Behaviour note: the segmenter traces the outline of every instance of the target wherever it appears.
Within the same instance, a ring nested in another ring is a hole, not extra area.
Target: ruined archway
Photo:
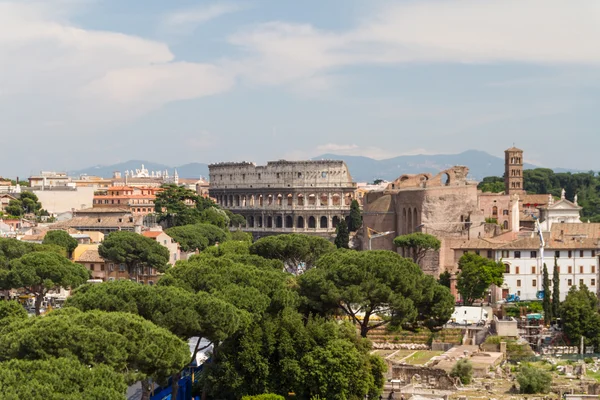
[[[289,215],[285,217],[285,228],[293,228],[293,217]]]
[[[322,216],[320,219],[320,222],[319,227],[323,229],[329,228],[328,227],[328,221],[326,216]]]
[[[305,226],[304,225],[304,218],[301,216],[299,216],[297,220],[297,228],[301,228],[302,230]]]
[[[308,228],[312,229],[316,228],[316,220],[314,216],[310,216],[308,219]]]

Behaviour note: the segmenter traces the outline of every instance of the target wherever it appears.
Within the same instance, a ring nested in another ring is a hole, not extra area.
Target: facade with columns
[[[353,181],[346,165],[343,161],[330,160],[304,161],[293,162],[282,160],[267,163],[264,167],[249,162],[209,164],[210,181],[209,194],[222,207],[246,218],[245,230],[251,232],[257,237],[281,233],[302,233],[329,236],[333,234],[340,220],[348,218],[351,203],[356,195],[356,185]]]

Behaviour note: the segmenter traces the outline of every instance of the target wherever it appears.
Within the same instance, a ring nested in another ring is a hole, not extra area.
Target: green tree
[[[184,340],[197,336],[199,339],[189,362],[193,362],[199,349],[201,339],[205,339],[212,343],[222,341],[246,324],[247,316],[230,304],[203,292],[196,294],[172,286],[147,286],[128,281],[118,281],[92,285],[87,285],[77,290],[67,301],[66,306],[72,306],[84,311],[94,310],[127,312],[138,315],[168,330],[175,335]],[[172,381],[174,398],[178,390],[179,374],[174,374]]]
[[[391,251],[360,251],[340,250],[327,254],[320,258],[314,268],[301,275],[298,280],[301,295],[305,297],[310,307],[320,313],[330,313],[338,310],[349,316],[355,324],[359,325],[361,336],[366,337],[368,331],[382,325],[400,326],[407,323],[413,323],[419,320],[425,321],[429,320],[433,297],[438,296],[438,303],[447,305],[434,318],[447,322],[453,310],[453,300],[449,290],[436,283],[432,277],[424,275],[419,266]],[[370,320],[377,315],[381,320],[375,324]]]
[[[25,319],[29,317],[23,306],[16,301],[0,301],[0,322],[3,324],[10,320],[15,319]]]
[[[198,224],[178,226],[167,229],[166,233],[174,239],[180,246],[184,252],[202,251],[208,247],[225,241],[229,239],[229,233],[218,227],[210,224],[198,223]]]
[[[212,246],[206,249],[205,254],[209,254],[215,257],[220,257],[224,255],[232,254],[243,255],[250,255],[250,243],[246,241],[235,241],[231,240],[215,246]]]
[[[335,246],[338,248],[342,248],[349,249],[349,233],[347,225],[345,220],[341,220],[337,226],[336,229]]]
[[[279,395],[273,394],[262,394],[260,395],[248,396],[244,396],[243,395],[242,400],[285,400],[285,397]]]
[[[483,192],[500,193],[505,190],[505,186],[504,179],[499,177],[490,176],[492,177],[485,177],[478,185],[478,189]]]
[[[555,257],[554,261],[554,265],[552,281],[553,285],[552,300],[552,315],[556,317],[560,312],[560,276],[557,261]]]
[[[231,240],[234,241],[245,241],[249,243],[250,244],[252,244],[253,240],[253,238],[252,234],[248,232],[244,232],[238,229],[239,230],[232,231],[231,234]]]
[[[208,207],[201,212],[199,223],[210,224],[216,226],[222,229],[226,229],[230,224],[230,220],[225,211],[219,208],[215,207]]]
[[[439,275],[438,283],[445,287],[450,288],[451,286],[451,278],[452,276],[450,272],[446,270]]]
[[[475,300],[483,298],[486,291],[492,284],[500,286],[503,282],[504,265],[500,262],[496,262],[473,253],[466,253],[460,259],[458,265],[460,271],[457,277],[457,289],[466,305],[471,305]]]
[[[17,259],[13,259],[9,264],[9,268],[3,283],[5,289],[18,288],[25,288],[27,291],[35,296],[35,309],[36,315],[39,315],[42,302],[48,291],[54,289],[61,287],[66,288],[75,288],[84,283],[89,279],[89,273],[83,266],[73,263],[64,257],[52,252],[32,252],[24,255]]]
[[[127,313],[91,311],[85,313],[72,308],[66,308],[58,311],[54,311],[43,317],[37,317],[15,322],[3,327],[0,337],[0,362],[16,358],[31,360],[45,360],[60,357],[75,358],[87,366],[107,365],[124,376],[127,383],[133,383],[139,380],[143,382],[143,398],[148,399],[149,395],[148,378],[164,385],[168,378],[181,370],[189,360],[189,349],[187,344],[168,331],[138,316]]]
[[[362,217],[359,203],[355,198],[351,203],[349,218],[348,228],[351,232],[355,232],[361,227],[362,223]]]
[[[284,264],[287,271],[293,273],[298,273],[302,266],[305,269],[310,269],[321,256],[335,250],[335,246],[326,239],[314,236],[299,234],[285,234],[283,235],[275,235],[262,238],[253,243],[250,249],[251,253],[265,258],[281,260]]]
[[[440,249],[441,243],[435,236],[419,232],[399,236],[394,239],[394,244],[398,247],[403,249],[407,253],[411,255],[414,262],[419,264],[429,250],[437,251]]]
[[[552,320],[553,315],[552,312],[552,306],[550,286],[550,282],[548,270],[546,265],[544,262],[543,269],[543,286],[544,296],[542,304],[543,308],[545,322],[548,326]]]
[[[452,368],[450,374],[451,377],[458,377],[463,385],[467,385],[471,383],[472,377],[472,373],[473,369],[472,364],[468,359],[460,359]]]
[[[572,286],[567,295],[564,302],[561,304],[560,315],[563,322],[563,330],[571,342],[578,344],[583,335],[586,345],[593,345],[596,349],[600,344],[600,315],[598,312],[598,300],[595,294],[589,290],[584,284],[580,287]]]
[[[104,365],[98,365],[92,368],[79,362],[78,360],[65,358],[52,358],[45,360],[20,360],[16,359],[0,363],[0,397],[4,399],[65,400],[95,399],[100,400],[125,400],[126,385],[123,376],[117,373],[109,367]]]
[[[168,249],[164,247],[154,240],[133,232],[123,231],[117,231],[109,234],[99,247],[98,251],[100,256],[115,263],[124,264],[128,267],[129,274],[139,276],[142,272],[142,268],[153,268],[160,272],[166,271],[170,257]]]
[[[517,380],[519,384],[521,393],[527,394],[548,393],[550,390],[552,381],[552,377],[550,373],[542,369],[527,365],[522,365],[517,375]]]
[[[61,230],[52,230],[47,232],[42,243],[46,245],[52,244],[60,246],[66,249],[66,253],[70,256],[76,248],[78,244],[77,240],[71,236],[68,232]]]
[[[24,213],[24,207],[22,202],[21,201],[17,199],[12,199],[14,200],[10,200],[8,204],[5,208],[5,210],[8,215],[18,217],[23,215]]]
[[[163,190],[157,193],[155,201],[155,211],[158,217],[159,222],[163,222],[169,227],[193,224],[202,222],[202,212],[208,208],[218,206],[211,200],[200,196],[195,192],[184,187],[171,184],[161,186]]]
[[[239,228],[244,226],[246,225],[246,221],[245,217],[239,214],[235,214],[228,210],[224,210],[229,218],[229,222],[231,227]]]
[[[8,205],[5,210],[9,215],[16,216],[21,216],[25,214],[32,214],[39,215],[42,206],[37,196],[32,192],[21,192],[19,199],[10,200]]]

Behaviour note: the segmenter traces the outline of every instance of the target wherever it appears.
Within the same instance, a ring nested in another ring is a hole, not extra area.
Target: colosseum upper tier
[[[335,232],[335,228],[340,220],[348,217],[351,203],[355,197],[356,185],[353,181],[346,165],[343,161],[331,160],[307,161],[288,161],[282,160],[269,162],[263,167],[250,162],[228,162],[209,165],[210,181],[209,194],[222,207],[246,218],[246,230],[258,237],[278,233],[288,233],[292,232],[317,234],[323,236],[328,236]]]

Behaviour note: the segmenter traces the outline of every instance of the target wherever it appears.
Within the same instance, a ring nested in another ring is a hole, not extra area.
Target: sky
[[[596,0],[325,0],[245,0],[241,1],[141,0],[0,0],[0,176],[31,174],[43,170],[71,170],[138,159],[178,166],[189,162],[252,161],[259,163],[280,159],[305,159],[325,153],[366,156],[379,159],[408,154],[458,153],[472,148],[498,155],[513,144],[525,151],[525,161],[542,166],[600,170],[596,155],[600,146],[600,2]]]

